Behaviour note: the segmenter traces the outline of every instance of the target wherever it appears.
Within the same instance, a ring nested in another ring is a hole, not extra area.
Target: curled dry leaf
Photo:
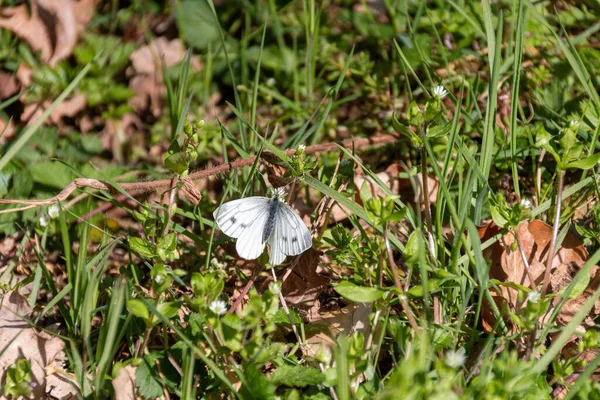
[[[532,286],[520,250],[512,250],[511,246],[515,240],[514,233],[509,232],[497,242],[484,251],[485,258],[492,261],[490,268],[490,278],[503,282],[512,282],[528,287]],[[543,281],[547,256],[552,235],[552,227],[540,220],[534,220],[520,224],[516,232],[523,252],[530,266],[530,273],[534,281],[534,287],[539,287]],[[551,272],[550,285],[551,292],[556,293],[563,289],[570,283],[587,260],[589,256],[583,245],[575,236],[567,233],[553,260]],[[556,322],[562,325],[567,324],[584,303],[589,299],[600,283],[600,275],[597,267],[593,267],[590,280],[586,289],[579,297],[568,300],[559,312]],[[500,310],[505,305],[509,307],[511,311],[518,313],[525,305],[523,300],[519,301],[517,297],[518,291],[512,288],[500,285],[500,292],[491,289],[492,295]],[[488,305],[484,303],[483,318],[483,324],[486,331],[491,331],[496,322]],[[491,223],[479,229],[480,238],[484,241],[499,232],[499,228]],[[582,325],[585,327],[593,326],[592,317],[600,313],[600,299]],[[556,307],[561,298],[556,296],[551,307]]]
[[[6,8],[0,11],[0,27],[9,30],[29,44],[34,51],[40,51],[42,60],[53,66],[59,61],[69,56],[76,44],[78,37],[92,17],[95,7],[95,0],[32,0],[30,6],[26,3],[16,7]]]
[[[0,356],[0,377],[4,376],[5,371],[19,359],[25,359],[31,362],[31,379],[32,398],[46,398],[48,391],[57,390],[55,386],[50,387],[47,380],[48,376],[53,374],[62,373],[61,366],[62,360],[66,359],[63,349],[64,343],[58,338],[44,332],[38,333],[25,321],[31,316],[32,310],[25,297],[16,292],[9,292],[4,295],[0,304],[0,348],[2,352]],[[60,392],[69,391],[69,388],[62,388]],[[66,381],[59,376],[61,382]]]
[[[194,205],[198,205],[202,199],[202,195],[193,181],[187,178],[183,179],[183,186],[181,190],[184,197]]]

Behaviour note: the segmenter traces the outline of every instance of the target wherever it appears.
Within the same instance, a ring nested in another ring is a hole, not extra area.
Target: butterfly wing
[[[226,235],[237,239],[236,246],[239,257],[250,260],[255,259],[264,251],[265,243],[262,242],[262,235],[268,216],[268,205],[269,199],[264,197],[250,197],[232,201],[225,203],[220,207],[214,211],[213,216],[218,226]]]
[[[239,238],[253,223],[261,214],[267,212],[269,199],[265,197],[249,197],[228,202],[223,204],[213,212],[213,216],[219,228],[228,236],[234,238]]]
[[[284,261],[286,256],[291,256],[298,255],[309,249],[312,245],[312,238],[308,229],[298,214],[290,207],[286,203],[281,203],[275,219],[275,224],[273,232],[269,240],[270,250],[270,257],[269,261],[272,265],[276,265],[280,264]]]

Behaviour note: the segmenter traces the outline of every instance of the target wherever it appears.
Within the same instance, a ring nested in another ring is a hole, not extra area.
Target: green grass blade
[[[524,15],[523,0],[519,0],[517,15],[517,24],[515,34],[515,48],[513,70],[510,123],[510,146],[512,162],[511,164],[513,180],[513,184],[516,194],[520,196],[517,155],[517,115],[519,107],[519,98],[521,71],[522,55],[522,45],[526,22],[524,20]]]
[[[120,344],[116,340],[118,330],[119,330],[123,307],[125,300],[125,291],[127,287],[126,278],[122,275],[114,284],[107,315],[101,329],[105,332],[104,340],[101,347],[99,345],[97,351],[101,353],[96,371],[95,384],[96,395],[99,396],[104,385],[107,380],[107,374],[113,358]]]
[[[497,26],[495,38],[492,23],[492,18],[489,1],[481,0],[484,7],[484,17],[488,42],[488,55],[491,77],[489,80],[485,120],[481,150],[480,163],[480,167],[486,180],[480,184],[486,183],[491,170],[492,160],[494,155],[493,151],[495,136],[497,98],[500,64],[500,50],[503,28],[502,30],[503,22],[502,15],[500,16]],[[478,222],[481,216],[475,215],[475,222]]]

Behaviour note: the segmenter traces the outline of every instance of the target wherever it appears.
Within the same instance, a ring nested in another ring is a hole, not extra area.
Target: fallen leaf
[[[49,118],[44,121],[45,124],[50,124],[57,125],[61,127],[64,126],[63,118],[73,118],[86,107],[86,97],[82,94],[77,94],[61,102],[50,114]],[[52,102],[48,100],[43,102],[42,104],[34,103],[26,105],[21,117],[21,121],[27,121],[27,125],[30,125],[36,122],[41,116],[45,110],[51,106]]]
[[[18,93],[19,87],[15,74],[4,71],[0,71],[0,100],[8,99]]]
[[[329,280],[318,273],[321,252],[311,247],[299,257],[296,264],[290,269],[286,271],[286,275],[282,279],[282,292],[286,300],[287,304],[306,311],[312,307],[319,296],[328,286]]]
[[[6,8],[0,11],[0,27],[9,30],[29,44],[33,51],[41,51],[41,60],[53,66],[59,61],[68,57],[71,53],[77,42],[78,37],[92,17],[95,7],[95,0],[32,0],[30,6],[26,3],[16,7]]]
[[[4,349],[0,355],[0,378],[4,375],[5,371],[19,359],[25,358],[31,362],[31,374],[32,378],[31,385],[33,398],[44,398],[46,392],[47,376],[55,371],[54,361],[66,359],[63,350],[64,344],[61,339],[52,336],[46,333],[38,333],[25,321],[31,316],[32,310],[28,303],[27,299],[17,292],[9,292],[4,295],[0,303],[0,349]]]
[[[130,364],[121,368],[119,371],[118,376],[113,379],[112,384],[115,392],[114,397],[115,400],[136,400],[136,386],[135,375],[137,367]]]
[[[345,307],[335,311],[320,314],[319,317],[311,321],[306,328],[306,346],[304,346],[303,351],[306,355],[312,357],[319,353],[325,353],[330,359],[332,355],[332,347],[335,343],[337,335],[351,335],[355,332],[359,332],[366,336],[368,335],[371,329],[369,318],[372,308],[371,304],[357,303],[353,303]]]
[[[540,220],[521,223],[516,230],[522,250],[529,265],[529,274],[519,250],[512,250],[511,246],[515,241],[515,235],[511,231],[505,235],[497,242],[484,251],[484,257],[491,261],[489,277],[502,282],[511,282],[531,288],[530,274],[534,282],[534,287],[538,287],[542,284],[546,267],[546,260],[552,235],[552,227]],[[550,292],[557,293],[567,286],[574,278],[589,257],[582,243],[573,234],[567,233],[552,262],[550,281]],[[585,290],[579,297],[567,300],[557,316],[556,322],[561,325],[567,324],[573,316],[600,285],[600,274],[595,266],[591,272],[590,282]],[[506,304],[512,312],[517,312],[525,306],[524,301],[518,301],[518,290],[501,285],[498,291],[491,289],[492,295],[499,308]],[[483,312],[484,328],[489,332],[496,321],[488,305],[485,304]],[[482,242],[497,233],[499,229],[490,223],[487,227],[478,228]],[[600,314],[600,299],[595,305],[590,315],[584,322],[584,327],[593,326],[592,316]],[[560,296],[553,300],[552,307],[556,307],[560,301]]]
[[[14,124],[12,119],[9,119],[9,121],[6,121],[0,117],[0,143],[4,143],[8,141],[15,136],[15,129]]]
[[[152,40],[150,44],[142,47],[132,53],[130,57],[133,73],[129,85],[135,95],[127,101],[131,108],[140,114],[148,110],[155,117],[160,116],[163,109],[162,100],[166,92],[166,88],[162,80],[163,68],[163,62],[169,68],[181,62],[185,54],[184,47],[179,39],[174,39],[170,41],[161,36]],[[199,58],[193,56],[191,62],[191,67],[196,70],[200,70],[200,65]]]
[[[32,81],[33,69],[23,62],[19,65],[19,67],[16,73],[16,76],[20,83],[21,83],[22,87],[27,87],[31,85]]]

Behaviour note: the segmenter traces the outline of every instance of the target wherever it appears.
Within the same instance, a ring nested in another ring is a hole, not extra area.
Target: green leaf
[[[271,382],[276,385],[283,385],[291,387],[303,387],[311,385],[317,385],[323,383],[325,379],[325,375],[317,369],[307,367],[302,365],[292,366],[283,365],[279,367],[271,377]]]
[[[411,287],[406,293],[412,297],[423,297],[425,292],[423,284]],[[428,293],[434,292],[437,288],[438,289],[445,280],[432,278],[427,281],[427,289]]]
[[[139,390],[139,394],[145,398],[150,399],[155,399],[163,396],[163,388],[159,380],[154,376],[153,372],[156,360],[152,356],[146,355],[136,370],[135,377],[135,383]]]
[[[586,274],[582,274],[581,278],[576,281],[573,285],[568,297],[570,299],[578,298],[579,297],[584,293],[588,286],[590,281],[590,274],[588,273]]]
[[[51,161],[43,161],[45,162],[36,163],[29,167],[34,181],[53,188],[62,189],[72,182],[76,177],[72,170],[63,163]]]
[[[146,322],[150,320],[149,312],[144,302],[138,299],[132,299],[127,301],[126,306],[127,310],[133,315],[142,319]]]
[[[550,143],[552,139],[552,135],[546,131],[545,127],[540,127],[536,132],[536,139],[535,146],[539,148],[545,148],[550,145]]]
[[[129,244],[133,251],[137,253],[142,257],[150,259],[154,257],[155,253],[152,248],[152,246],[148,242],[141,238],[137,237],[129,238]]]
[[[268,381],[266,377],[253,365],[247,365],[245,369],[245,380],[240,392],[241,398],[253,400],[275,400],[275,391],[276,387]]]
[[[410,131],[408,127],[400,122],[397,117],[395,112],[392,116],[392,123],[393,127],[396,132],[401,133],[409,137],[413,135],[414,133]]]
[[[567,164],[565,168],[573,168],[587,170],[592,168],[597,165],[600,160],[600,152],[589,157],[572,162]]]
[[[490,279],[490,282],[496,285],[507,287],[520,291],[524,293],[528,293],[531,292],[531,289],[523,285],[518,284],[518,283],[507,281],[500,281],[496,279]]]
[[[180,301],[174,301],[172,302],[165,302],[158,304],[157,309],[157,311],[161,314],[166,318],[169,319],[175,316],[183,303]]]
[[[408,107],[407,112],[407,119],[412,126],[419,127],[424,121],[424,117],[420,109],[418,104],[414,101],[413,100]]]
[[[371,303],[376,301],[382,298],[385,293],[383,290],[377,288],[369,287],[364,287],[358,286],[348,281],[344,281],[335,287],[336,292],[345,298],[351,301],[359,303]]]
[[[447,123],[449,124],[437,125],[428,128],[427,131],[427,137],[431,139],[436,138],[444,137],[447,136],[450,131],[452,124]]]
[[[163,237],[160,238],[157,243],[157,253],[159,257],[163,260],[169,259],[169,257],[176,249],[177,242],[176,237],[176,233],[172,232]]]
[[[242,342],[242,332],[243,334],[242,324],[240,318],[237,314],[227,314],[223,316],[221,321],[222,325],[221,326],[225,345],[232,351],[238,352],[243,349]]]
[[[192,46],[202,50],[207,48],[212,44],[217,43],[220,39],[219,28],[212,11],[206,0],[183,0],[178,7],[175,7],[175,20],[178,22],[179,28],[183,35],[184,40]]]
[[[507,226],[509,221],[508,220],[504,215],[502,212],[503,210],[503,205],[501,204],[495,204],[490,206],[490,212],[493,222],[500,227],[505,227]]]
[[[165,160],[165,165],[168,170],[176,174],[181,174],[188,169],[189,165],[185,152],[177,152],[167,156]]]

